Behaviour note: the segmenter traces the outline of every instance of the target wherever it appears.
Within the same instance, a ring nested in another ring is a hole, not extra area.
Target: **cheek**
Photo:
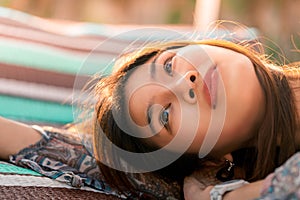
[[[215,133],[213,133],[209,132],[209,128],[211,131],[212,126],[214,126],[213,122],[214,123],[218,123],[212,119],[212,113],[211,109],[207,108],[206,105],[203,105],[199,104],[200,116],[198,120],[194,122],[198,125],[195,137],[189,149],[188,150],[189,153],[196,153],[198,154],[201,147],[203,143],[204,139],[207,134],[211,134],[215,135]],[[216,143],[217,139],[211,142],[213,146]]]
[[[126,107],[128,103],[129,114],[134,123],[135,123],[140,126],[144,126],[148,124],[146,120],[147,113],[147,109],[150,99],[155,95],[153,91],[159,91],[161,88],[155,85],[146,85],[140,87],[136,86],[136,89],[131,92],[128,92],[127,95],[128,102],[124,102]]]
[[[250,65],[245,67],[237,66],[235,71],[223,71],[223,78],[225,86],[227,103],[226,101],[226,118],[222,134],[215,149],[219,149],[223,148],[224,150],[229,149],[229,151],[240,147],[248,141],[253,137],[255,133],[254,131],[257,127],[257,122],[261,119],[263,111],[264,99],[262,90],[255,73],[252,65]]]
[[[145,103],[146,101],[141,97],[144,97],[144,92],[143,90],[139,90],[129,95],[128,96],[129,114],[134,123],[135,123],[140,126],[143,126],[147,124],[142,120],[144,116],[143,117],[144,112],[140,112],[144,110],[146,105]]]

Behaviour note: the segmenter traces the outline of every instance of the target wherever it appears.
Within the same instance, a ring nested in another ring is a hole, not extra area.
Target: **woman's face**
[[[145,64],[135,69],[128,79],[125,87],[127,111],[130,117],[127,121],[133,125],[138,133],[137,137],[144,137],[149,142],[161,148],[165,148],[180,152],[186,150],[192,153],[199,153],[200,158],[208,154],[223,155],[248,145],[261,121],[264,113],[264,96],[252,63],[246,56],[231,50],[219,47],[206,45],[191,45],[184,47],[165,51],[151,59]]]

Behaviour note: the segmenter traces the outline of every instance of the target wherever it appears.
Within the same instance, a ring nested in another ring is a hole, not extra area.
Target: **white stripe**
[[[73,88],[67,88],[48,85],[44,84],[40,84],[29,82],[21,81],[10,79],[0,78],[0,94],[2,94],[22,97],[41,100],[56,102],[63,103],[72,103],[73,92]],[[75,93],[79,93],[79,91],[74,91]]]
[[[0,174],[0,186],[20,186],[24,187],[28,186],[45,187],[58,188],[77,189],[64,183],[59,182],[55,180],[45,177],[26,176],[18,175],[6,175]],[[104,193],[104,192],[97,190],[85,186],[83,187],[79,188],[83,190],[90,191]]]

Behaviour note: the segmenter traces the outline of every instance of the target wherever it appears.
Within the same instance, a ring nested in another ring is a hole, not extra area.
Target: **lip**
[[[203,91],[205,99],[210,106],[214,109],[216,108],[217,102],[217,90],[218,76],[218,72],[216,66],[212,66],[214,67],[209,68],[207,72],[204,77]]]

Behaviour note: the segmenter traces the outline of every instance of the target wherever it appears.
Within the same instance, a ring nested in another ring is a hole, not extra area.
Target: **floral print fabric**
[[[265,180],[264,182],[264,186],[261,195],[262,196],[258,199],[265,200],[287,200],[300,199],[300,153],[296,153],[285,163],[280,167],[276,169],[274,173],[270,174]]]

